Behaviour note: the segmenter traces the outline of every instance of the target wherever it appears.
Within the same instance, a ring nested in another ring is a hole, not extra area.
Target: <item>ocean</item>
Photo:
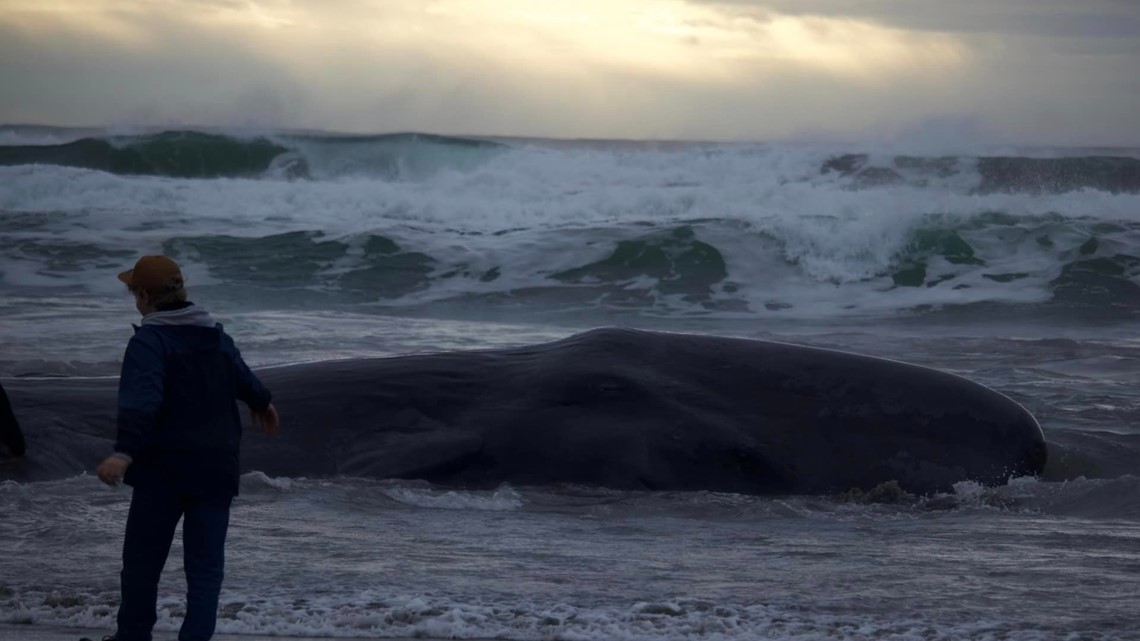
[[[232,519],[219,632],[289,636],[471,638],[578,641],[831,640],[1140,640],[1140,175],[1140,149],[924,149],[871,144],[578,141],[397,134],[367,136],[289,131],[142,131],[0,126],[0,379],[115,376],[137,312],[116,275],[143,253],[166,253],[182,264],[192,298],[220,319],[253,366],[515,346],[557,340],[597,326],[615,326],[782,341],[902,360],[962,375],[1008,395],[1037,416],[1050,447],[1045,474],[990,488],[965,480],[948,493],[859,503],[848,496],[751,496],[710,492],[653,492],[567,485],[464,489],[411,480],[245,476]],[[73,477],[39,482],[0,481],[0,623],[113,629],[123,525],[130,495],[78,471]],[[177,630],[184,587],[177,541],[162,582],[158,631]]]

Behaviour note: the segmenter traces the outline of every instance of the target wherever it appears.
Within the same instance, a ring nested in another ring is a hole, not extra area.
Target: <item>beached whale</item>
[[[911,493],[942,491],[963,480],[999,485],[1012,477],[1041,473],[1047,448],[1039,425],[1028,411],[1000,393],[960,377],[914,365],[836,351],[753,340],[606,328],[535,346],[302,364],[261,370],[258,374],[272,391],[283,421],[280,437],[248,434],[243,443],[243,468],[278,476],[354,476],[415,479],[467,487],[570,483],[629,489],[729,491],[754,494],[839,492],[894,480]],[[8,380],[6,384],[28,441],[28,461],[21,465],[0,465],[0,477],[34,480],[90,472],[109,451],[114,429],[116,379]]]

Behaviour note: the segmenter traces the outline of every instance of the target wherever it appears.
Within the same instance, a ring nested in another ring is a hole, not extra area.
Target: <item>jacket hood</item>
[[[164,326],[193,326],[215,328],[217,324],[208,311],[194,304],[190,304],[180,309],[154,312],[143,317],[141,326],[153,325]]]

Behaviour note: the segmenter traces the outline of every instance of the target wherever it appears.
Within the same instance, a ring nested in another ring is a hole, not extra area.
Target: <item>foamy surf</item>
[[[235,504],[218,630],[224,635],[313,638],[550,639],[661,641],[775,639],[1001,639],[1005,640],[1126,639],[1138,620],[1118,603],[1138,585],[1129,568],[1137,562],[1126,515],[1110,513],[1116,500],[1095,495],[1122,483],[1134,490],[1137,478],[1055,484],[1025,479],[995,490],[963,483],[952,495],[855,504],[843,497],[751,497],[733,494],[620,492],[581,487],[462,492],[416,484],[353,480],[274,479],[247,473],[244,496]],[[0,487],[5,519],[0,535],[20,548],[39,552],[0,557],[0,633],[15,638],[53,638],[62,628],[111,631],[116,607],[119,533],[129,494],[104,488],[89,476],[55,482]],[[163,577],[157,631],[172,635],[183,615],[181,574],[172,565]],[[72,540],[77,517],[99,540]],[[78,564],[89,569],[81,575],[59,573]],[[1017,570],[1034,558],[1032,574]],[[1078,582],[1099,571],[1096,584]]]
[[[970,158],[846,154],[834,147],[747,145],[606,148],[515,143],[507,145],[434,137],[272,138],[174,132],[144,144],[232,146],[253,154],[251,144],[303,157],[306,166],[324,167],[303,181],[241,172],[209,179],[123,173],[20,161],[0,169],[0,236],[2,285],[16,296],[30,288],[47,288],[86,298],[111,295],[114,271],[138,251],[165,252],[179,259],[198,291],[274,308],[324,307],[454,316],[464,307],[486,314],[565,315],[602,312],[673,318],[691,317],[762,320],[872,318],[993,304],[1008,308],[1065,309],[1120,316],[1140,310],[1139,194],[1140,159],[1077,155],[1057,158],[1003,157],[1000,171]],[[132,149],[141,139],[111,136],[104,144]],[[1084,183],[1053,188],[1062,177],[1088,175]],[[873,169],[899,177],[870,183],[864,176]]]
[[[504,511],[516,510],[523,507],[523,498],[507,484],[491,492],[475,492],[402,487],[387,488],[380,490],[383,494],[402,504],[433,509]]]

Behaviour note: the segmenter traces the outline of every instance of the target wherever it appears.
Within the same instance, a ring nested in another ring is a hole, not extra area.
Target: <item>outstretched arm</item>
[[[240,352],[227,335],[228,346],[233,360],[237,378],[237,398],[249,405],[252,421],[267,435],[276,435],[279,427],[279,417],[275,407],[271,403],[272,395],[259,379],[250,369],[241,356]]]

